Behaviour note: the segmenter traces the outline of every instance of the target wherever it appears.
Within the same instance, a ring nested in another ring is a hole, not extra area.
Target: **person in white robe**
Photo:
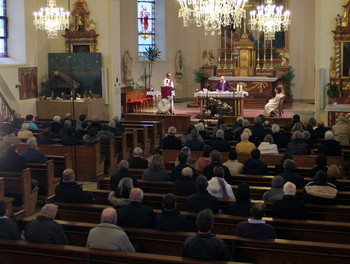
[[[172,97],[173,99],[175,95],[174,81],[173,83],[173,80],[171,78],[171,74],[169,71],[166,75],[166,77],[163,81],[163,86],[166,87],[172,87]],[[175,113],[174,101],[172,98],[171,103],[171,106],[170,113],[173,114]]]
[[[269,102],[265,105],[264,114],[266,116],[270,114],[271,117],[275,115],[272,111],[278,108],[280,101],[285,95],[282,93],[282,89],[281,87],[277,87],[276,89],[275,87],[275,97],[269,100]]]

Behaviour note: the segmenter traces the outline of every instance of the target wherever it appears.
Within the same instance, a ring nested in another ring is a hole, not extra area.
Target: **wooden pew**
[[[35,211],[35,207],[37,202],[38,193],[38,189],[36,186],[32,191],[31,186],[31,173],[29,167],[20,172],[6,172],[0,171],[0,177],[4,177],[4,189],[6,195],[22,195],[21,207],[24,209],[26,217]]]
[[[129,153],[127,147],[127,137],[125,133],[122,133],[121,136],[116,136],[114,137],[115,141],[115,145],[118,153],[119,153],[119,160],[124,159],[128,160],[129,156]],[[121,157],[120,155],[121,153]]]
[[[53,160],[54,164],[54,173],[55,177],[57,177],[61,178],[63,171],[68,168],[73,168],[72,159],[72,155],[71,153],[67,153],[61,156],[57,155],[45,155],[48,160]]]
[[[159,145],[159,141],[157,144],[157,138],[161,139],[165,137],[166,132],[163,120],[155,121],[150,121],[152,120],[147,121],[127,120],[124,119],[120,121],[123,125],[132,124],[149,124],[153,125],[155,131],[153,131],[152,135],[158,135],[154,138],[155,140],[155,145]]]
[[[310,219],[315,220],[329,221],[344,222],[350,221],[350,205],[322,205],[306,204],[307,209]],[[165,194],[153,193],[144,193],[143,203],[155,209],[162,209],[162,198]],[[91,192],[95,198],[100,200],[106,204],[110,204],[107,200],[110,190],[93,190]],[[188,211],[188,196],[177,196],[177,206],[179,210],[184,211]],[[236,200],[232,199],[219,199],[220,203],[220,208],[226,212],[228,211],[228,205]],[[265,202],[267,209],[267,216],[271,216],[272,206],[272,202]],[[264,201],[258,200],[252,200],[252,203],[262,202]]]
[[[53,145],[40,145],[38,146],[41,152],[46,155],[56,155],[63,156],[68,153],[71,153],[72,157],[72,161],[73,167],[77,176],[78,180],[96,181],[97,178],[103,176],[104,168],[104,161],[100,161],[100,144],[96,144],[93,146],[76,146],[76,156],[77,168],[75,168],[75,153],[74,146],[67,146],[55,144]],[[18,148],[20,152],[27,148],[26,144],[19,144]]]
[[[150,148],[159,145],[160,141],[160,135],[158,135],[157,127],[157,123],[153,124],[151,123],[147,124],[133,123],[125,123],[124,126],[126,130],[129,129],[145,129],[145,133],[150,143]],[[146,136],[144,137],[140,132],[139,140],[141,136],[141,139],[146,138]],[[147,144],[144,145],[148,145],[148,142]]]
[[[204,262],[202,261],[174,256],[157,254],[137,253],[112,251],[104,250],[90,249],[86,248],[86,245],[78,246],[72,246],[54,245],[38,243],[33,243],[21,241],[0,240],[0,251],[2,262],[4,264],[22,263],[23,262],[27,264],[47,263],[54,264],[85,264],[83,263],[96,264],[128,263],[132,264],[143,263],[162,264],[185,263],[199,264]],[[243,263],[241,262],[228,262],[218,261],[217,264],[232,263]]]
[[[101,144],[105,155],[106,161],[105,159],[105,164],[108,164],[107,170],[107,174],[110,175],[116,172],[117,170],[118,159],[118,154],[115,150],[115,146],[114,137],[106,142],[102,142]]]
[[[231,235],[224,235],[218,234],[216,236],[224,241],[235,261],[248,261],[254,263],[287,263],[347,263],[350,259],[350,245],[331,243],[304,241],[300,241],[280,239],[251,239],[243,238]],[[132,243],[141,243],[145,248],[147,252],[157,254],[166,254],[172,256],[177,256],[181,254],[182,246],[186,238],[195,234],[190,232],[168,232],[149,229],[125,228],[126,231]],[[63,221],[57,220],[63,227],[71,243],[74,245],[85,246],[88,233],[96,224]]]
[[[0,178],[0,201],[4,201],[6,203],[8,211],[9,216],[11,216],[12,212],[12,203],[14,199],[15,198],[5,197],[5,195],[4,178]]]

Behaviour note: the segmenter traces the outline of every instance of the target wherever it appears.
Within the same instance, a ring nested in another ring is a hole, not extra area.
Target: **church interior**
[[[233,149],[236,161],[245,165],[254,153],[238,153],[237,147],[243,139],[244,129],[236,136],[239,117],[247,121],[253,133],[249,139],[258,150],[267,137],[252,141],[257,118],[275,133],[271,126],[277,125],[279,134],[288,133],[290,138],[279,146],[276,153],[265,152],[257,157],[266,164],[266,172],[259,175],[237,172],[222,178],[237,198],[218,197],[219,210],[211,215],[213,221],[210,230],[224,245],[231,257],[206,259],[218,263],[349,263],[350,202],[350,132],[347,140],[336,142],[340,154],[322,154],[320,146],[327,140],[325,131],[332,131],[336,140],[335,126],[341,121],[345,125],[344,131],[350,131],[350,0],[99,0],[0,0],[0,156],[0,214],[0,229],[5,215],[22,230],[21,240],[26,240],[27,226],[44,214],[44,204],[58,204],[53,218],[63,229],[69,246],[2,239],[4,232],[0,231],[0,263],[17,263],[22,260],[32,263],[203,263],[200,257],[191,259],[184,252],[187,237],[196,235],[200,213],[189,210],[189,196],[173,195],[178,211],[188,219],[188,228],[174,232],[148,227],[124,226],[135,252],[127,253],[86,248],[92,229],[99,225],[106,208],[116,208],[115,226],[122,207],[111,202],[111,190],[117,192],[112,186],[112,176],[127,168],[144,192],[139,202],[148,206],[158,215],[164,213],[164,195],[174,192],[174,171],[186,146],[184,138],[195,129],[203,142],[202,150],[191,150],[185,167],[190,167],[189,158],[203,159],[204,151],[218,135],[225,123],[233,136],[225,140],[230,148],[219,155],[219,164],[230,161]],[[332,165],[338,168],[340,186],[332,204],[305,203],[306,217],[297,219],[273,217],[274,202],[263,200],[263,194],[269,190],[277,176],[275,167],[281,166],[283,173],[285,159],[291,159],[304,184],[301,189],[297,186],[293,196],[305,201],[308,189],[316,180],[310,172],[318,165],[319,155],[325,156],[326,176]],[[238,203],[237,193],[243,183],[250,186],[248,204],[263,206],[265,211],[263,221],[275,228],[277,236],[265,239],[236,236],[239,223],[250,216],[227,214],[233,203]],[[25,168],[15,172],[2,170],[4,156],[12,149],[19,154],[32,147],[46,156],[45,163],[28,162]],[[66,169],[73,170],[73,180],[94,202],[71,203],[57,200],[57,186],[64,184]],[[286,157],[296,122],[302,122],[300,132],[309,131],[306,126],[312,126],[309,152]],[[284,6],[280,17],[281,23],[272,29],[261,23],[261,5]],[[245,7],[237,20],[232,13],[213,23],[214,11],[212,4],[232,2]],[[61,24],[55,29],[47,28],[40,7],[59,6]],[[158,154],[168,180],[145,180],[145,172]],[[39,142],[29,143],[30,137],[21,139],[18,144],[9,144],[4,137],[29,129]],[[113,137],[92,144],[85,141],[91,126],[96,126],[101,140],[105,130]],[[63,145],[61,134],[67,120],[70,124],[66,130],[81,141]],[[165,149],[163,143],[169,135],[183,138],[179,148]],[[16,133],[15,123],[31,114],[36,128],[23,128],[24,120]],[[40,144],[39,138],[47,127],[51,127],[52,144]],[[148,160],[145,168],[129,167],[130,160],[137,156]],[[211,168],[210,178],[204,174],[204,167],[196,170],[195,189],[202,175],[208,178],[209,188],[215,169]],[[208,5],[205,15],[199,15],[199,8],[185,13],[199,2]],[[52,125],[58,115],[61,131],[53,133]],[[80,138],[77,127],[84,123],[90,125]],[[318,141],[313,131],[321,126],[324,131]],[[272,105],[280,92],[282,99]],[[211,153],[204,157],[214,163]],[[210,134],[206,140],[201,131],[206,131]]]

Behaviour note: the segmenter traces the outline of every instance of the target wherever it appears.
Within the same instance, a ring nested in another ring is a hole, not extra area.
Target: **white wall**
[[[336,24],[335,19],[339,13],[342,17],[344,13],[344,9],[342,6],[345,2],[342,0],[316,0],[316,17],[315,19],[317,27],[315,33],[316,42],[315,51],[315,93],[315,98],[318,98],[319,92],[319,81],[318,79],[319,75],[319,71],[321,68],[325,68],[328,74],[326,79],[329,83],[329,74],[330,58],[334,55],[333,50],[333,35],[332,30],[335,30]],[[322,120],[327,124],[327,112],[319,109],[319,103],[316,99],[316,120]]]
[[[314,35],[315,25],[315,0],[290,0],[291,21],[292,19],[289,34],[289,41],[290,63],[294,68],[296,76],[294,80],[295,85],[292,89],[293,99],[314,99],[314,65],[315,55],[314,51],[315,47],[315,39]]]

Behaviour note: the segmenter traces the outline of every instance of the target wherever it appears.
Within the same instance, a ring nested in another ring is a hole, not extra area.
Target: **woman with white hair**
[[[271,134],[267,134],[264,139],[264,142],[263,142],[258,146],[258,150],[259,148],[261,154],[279,154],[279,152],[276,144],[274,144],[274,142],[273,138]]]
[[[31,126],[27,123],[23,123],[22,125],[22,129],[19,131],[17,135],[19,139],[20,139],[24,142],[26,142],[26,140],[33,137],[33,133],[29,130],[29,126]]]
[[[195,126],[199,132],[200,136],[204,139],[202,140],[210,139],[210,131],[209,133],[208,129],[205,128],[204,123],[200,122],[196,125]]]

